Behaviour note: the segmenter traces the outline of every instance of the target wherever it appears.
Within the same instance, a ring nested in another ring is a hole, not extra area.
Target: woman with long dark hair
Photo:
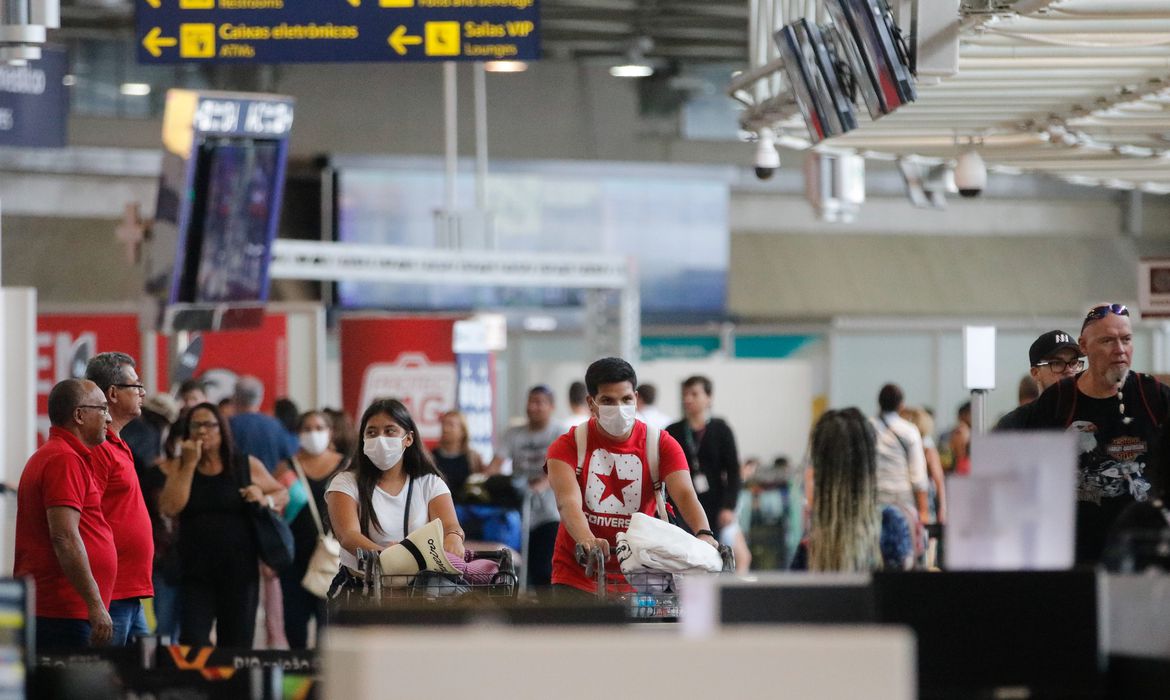
[[[158,500],[161,514],[180,519],[178,546],[182,571],[180,589],[180,641],[185,645],[210,645],[211,628],[216,625],[216,645],[237,648],[252,648],[259,589],[258,551],[248,509],[253,507],[284,508],[289,495],[258,459],[236,450],[228,422],[215,404],[203,403],[194,407],[176,427],[180,440],[180,455],[163,465],[166,481]]]
[[[876,434],[870,421],[856,408],[826,411],[814,428],[811,443],[813,483],[811,523],[807,540],[798,551],[792,568],[816,571],[839,571],[850,572],[908,568],[912,547],[909,524],[896,507],[881,507],[877,500],[877,467]]]
[[[441,519],[444,530],[444,550],[460,557],[464,556],[463,531],[458,522],[450,491],[423,445],[416,425],[405,406],[397,399],[377,399],[367,408],[360,421],[358,443],[351,454],[347,468],[335,476],[327,489],[326,500],[334,534],[342,546],[340,578],[344,581],[357,576],[358,568],[355,553],[357,549],[380,551],[402,540],[410,533],[436,518]]]

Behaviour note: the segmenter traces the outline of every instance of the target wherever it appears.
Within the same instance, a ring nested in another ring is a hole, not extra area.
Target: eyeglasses
[[[219,430],[219,421],[197,421],[189,423],[192,432],[204,429],[211,431]]]
[[[1120,316],[1130,316],[1128,308],[1124,305],[1120,304],[1109,304],[1095,307],[1089,310],[1082,325],[1082,331],[1088,323],[1093,321],[1103,319],[1111,313]]]
[[[134,384],[116,383],[112,385],[119,388],[129,389],[133,389],[142,394],[146,394],[146,387],[141,384]]]
[[[79,405],[75,408],[82,409],[93,409],[98,410],[105,415],[109,415],[108,405]]]
[[[1078,358],[1074,360],[1066,361],[1057,359],[1038,362],[1033,366],[1038,367],[1048,366],[1054,373],[1061,373],[1070,368],[1075,372],[1081,371],[1084,367],[1084,358]]]

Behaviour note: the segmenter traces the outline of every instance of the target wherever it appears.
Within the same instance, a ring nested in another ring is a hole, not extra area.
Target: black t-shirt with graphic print
[[[1147,500],[1149,493],[1149,455],[1160,434],[1160,425],[1170,403],[1170,388],[1147,375],[1130,372],[1122,388],[1123,402],[1115,396],[1102,399],[1092,398],[1076,389],[1076,378],[1068,378],[1050,387],[1036,401],[1029,420],[1029,428],[1062,428],[1078,434],[1079,465],[1077,483],[1076,535],[1076,559],[1078,564],[1094,564],[1101,559],[1108,534],[1118,516],[1130,504]]]

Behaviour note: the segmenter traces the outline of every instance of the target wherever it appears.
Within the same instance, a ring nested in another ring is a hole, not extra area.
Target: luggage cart
[[[627,616],[635,620],[669,622],[677,621],[679,617],[679,597],[677,583],[671,572],[647,570],[624,574],[620,571],[606,571],[606,559],[599,546],[588,550],[579,543],[576,548],[576,558],[579,564],[585,567],[585,575],[596,582],[596,594],[599,599],[619,600],[626,609]],[[735,569],[734,556],[730,547],[720,545],[718,549],[722,562],[722,573],[733,573]]]
[[[505,547],[497,550],[467,550],[464,561],[491,560],[498,564],[498,571],[490,574],[469,573],[457,576],[439,572],[425,571],[410,575],[382,574],[379,552],[359,549],[356,553],[359,569],[364,578],[361,595],[371,602],[379,602],[386,598],[416,598],[433,599],[471,595],[490,597],[515,597],[517,589],[517,576],[511,550]]]

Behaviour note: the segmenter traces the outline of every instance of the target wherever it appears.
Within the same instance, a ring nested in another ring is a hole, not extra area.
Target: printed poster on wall
[[[438,440],[441,430],[441,414],[456,407],[457,374],[452,339],[455,318],[356,316],[341,318],[339,325],[343,406],[357,422],[367,406],[376,398],[396,397],[406,405],[418,427],[422,439],[430,446]]]

